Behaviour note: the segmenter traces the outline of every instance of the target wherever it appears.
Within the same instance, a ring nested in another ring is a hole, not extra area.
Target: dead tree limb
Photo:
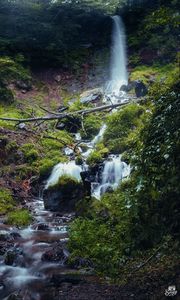
[[[118,107],[127,105],[130,101],[127,101],[127,102],[108,105],[104,105],[99,107],[88,109],[81,110],[72,112],[64,113],[59,113],[58,115],[52,116],[37,117],[20,119],[16,118],[1,117],[0,120],[16,122],[20,123],[31,122],[44,121],[59,120],[66,117],[81,114],[79,115],[83,114],[84,115],[99,111],[102,111],[108,109],[114,109]]]

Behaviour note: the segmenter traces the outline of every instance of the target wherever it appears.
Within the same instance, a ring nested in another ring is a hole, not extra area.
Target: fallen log
[[[127,101],[123,103],[111,104],[105,105],[89,109],[85,109],[77,111],[65,113],[57,113],[57,115],[53,115],[53,116],[50,115],[42,117],[36,117],[20,119],[16,118],[0,117],[0,120],[16,122],[21,123],[29,122],[44,121],[59,120],[66,117],[80,114],[84,115],[99,111],[102,111],[108,109],[112,109],[129,104],[130,102],[131,101]]]

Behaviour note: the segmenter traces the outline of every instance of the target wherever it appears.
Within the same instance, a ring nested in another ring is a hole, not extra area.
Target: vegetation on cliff
[[[177,36],[179,15],[177,11],[178,0],[168,1],[108,1],[105,8],[104,1],[48,1],[40,0],[10,1],[0,0],[0,116],[13,118],[41,116],[45,112],[55,114],[65,108],[70,112],[92,106],[80,103],[78,89],[74,99],[61,78],[55,80],[61,95],[60,99],[49,92],[52,81],[48,79],[45,85],[35,76],[37,69],[43,73],[45,67],[59,68],[70,86],[72,74],[79,79],[78,74],[84,74],[83,81],[89,77],[84,70],[91,69],[93,79],[96,65],[95,54],[102,51],[108,52],[112,24],[110,16],[114,13],[121,13],[127,29],[128,39],[130,83],[140,79],[148,88],[149,94],[137,103],[133,103],[108,116],[98,112],[87,116],[62,119],[62,122],[51,121],[47,123],[37,122],[26,124],[0,120],[0,215],[5,217],[8,224],[23,226],[31,222],[30,213],[22,207],[22,201],[31,199],[50,174],[53,167],[58,163],[68,161],[63,151],[67,145],[73,152],[78,164],[83,163],[73,133],[80,132],[84,139],[92,139],[98,132],[104,120],[107,120],[107,128],[102,141],[98,143],[86,161],[92,167],[102,163],[109,153],[123,154],[123,159],[130,163],[132,169],[130,178],[123,181],[116,191],[109,191],[98,201],[82,194],[77,208],[80,217],[73,222],[70,229],[69,248],[71,252],[71,262],[78,257],[92,261],[93,266],[97,272],[122,282],[142,267],[148,275],[152,269],[147,266],[148,258],[155,259],[156,268],[151,267],[157,275],[159,270],[171,272],[177,265],[177,250],[179,246],[179,221],[180,215],[178,206],[179,192],[179,121],[178,117],[179,103],[178,99],[179,75],[177,50],[178,46]],[[64,200],[68,200],[70,191],[73,199],[73,189],[77,189],[77,197],[81,196],[82,184],[67,176],[62,176],[52,190],[59,188],[66,196]],[[33,87],[33,94],[25,94]],[[68,108],[70,99],[74,103]],[[101,63],[105,69],[103,57]]]

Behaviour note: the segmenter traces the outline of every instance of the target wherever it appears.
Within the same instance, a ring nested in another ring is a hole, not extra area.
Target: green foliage
[[[99,163],[103,161],[104,157],[105,159],[109,153],[108,147],[107,149],[103,144],[104,143],[99,143],[98,145],[97,143],[96,149],[97,150],[95,150],[88,156],[87,161],[88,165],[92,166]]]
[[[91,209],[91,215],[88,210],[86,217],[76,219],[73,223],[70,230],[70,236],[69,247],[72,252],[72,260],[78,257],[88,258],[93,262],[97,271],[106,275],[116,278],[120,271],[126,269],[126,262],[138,257],[140,253],[145,253],[145,250],[151,249],[162,243],[163,246],[167,235],[173,237],[174,241],[179,240],[179,222],[180,216],[178,204],[178,200],[180,196],[179,171],[178,163],[180,159],[179,154],[179,116],[178,118],[179,106],[178,96],[179,82],[176,78],[168,80],[169,85],[161,83],[157,94],[155,87],[152,92],[151,97],[154,95],[154,108],[151,116],[138,133],[138,145],[142,145],[134,149],[133,169],[130,180],[125,180],[117,190],[110,194],[106,193],[99,202],[95,202]],[[141,109],[139,117],[143,115],[143,111],[141,107],[134,107],[133,103],[133,107],[127,108],[110,116],[109,124],[111,129],[113,129],[114,122],[117,130],[120,126],[122,134],[126,134],[126,126],[131,128],[128,134],[128,139],[130,134],[134,134],[132,125],[136,125],[137,119],[138,109]],[[110,130],[111,135],[113,140],[116,131],[115,130]],[[122,125],[120,120],[124,120]],[[116,133],[119,134],[119,129]]]
[[[69,247],[73,254],[71,259],[75,259],[77,257],[89,258],[94,264],[97,271],[114,278],[118,273],[120,266],[124,259],[124,256],[130,253],[132,246],[129,227],[134,214],[132,207],[130,212],[128,207],[130,200],[130,195],[127,183],[122,189],[117,191],[112,194],[107,194],[102,198],[101,202],[95,202],[93,207],[91,209],[91,218],[79,218],[74,221],[70,229],[70,238]],[[121,193],[124,188],[125,193]]]
[[[0,187],[0,214],[4,214],[10,210],[12,210],[15,204],[13,199],[11,191],[9,189]]]
[[[101,163],[103,160],[103,158],[100,152],[94,151],[88,156],[87,160],[87,164],[91,166]]]
[[[48,177],[50,174],[52,169],[59,161],[59,159],[56,163],[53,159],[43,158],[45,159],[40,160],[39,165],[39,169],[40,177]]]
[[[0,57],[0,102],[6,103],[10,104],[9,103],[13,102],[14,97],[12,92],[7,86],[8,83],[15,80],[16,79],[20,79],[26,81],[30,81],[31,78],[28,71],[24,69],[21,65],[10,58],[8,57]]]
[[[37,170],[38,169],[34,168],[34,166],[26,164],[22,164],[24,165],[17,165],[15,170],[15,174],[16,174],[18,179],[23,180],[24,180],[31,177],[33,175],[37,175]]]
[[[178,39],[177,41],[179,19],[178,6],[178,2],[173,0],[166,2],[162,3],[161,1],[157,1],[156,6],[155,4],[149,9],[148,9],[141,14],[141,19],[138,27],[136,22],[135,26],[137,32],[130,31],[129,44],[132,50],[132,54],[135,50],[140,56],[141,60],[150,65],[154,62],[168,63],[172,61],[175,57],[177,52],[178,46]],[[148,3],[143,5],[148,7]]]
[[[24,156],[26,162],[31,163],[34,161],[36,161],[38,159],[39,155],[38,151],[36,150],[36,146],[32,144],[28,143],[27,144],[23,144],[22,148],[21,146],[21,151],[23,152]]]
[[[130,104],[123,109],[113,114],[108,118],[107,123],[107,127],[106,131],[104,135],[104,143],[105,145],[111,152],[116,153],[121,153],[132,147],[132,143],[135,141],[135,137],[137,133],[143,126],[144,119],[145,113],[145,109],[143,106],[136,104]]]
[[[9,224],[17,226],[25,226],[29,225],[32,220],[32,218],[28,210],[23,209],[19,209],[15,211],[13,211],[8,213],[7,217],[7,221],[5,221]]]
[[[77,3],[65,1],[48,1],[44,2],[30,1],[1,1],[0,6],[0,49],[1,53],[11,55],[18,52],[23,53],[27,60],[34,64],[54,65],[65,66],[65,67],[74,65],[74,67],[87,61],[91,50],[87,49],[85,44],[92,44],[95,46],[103,47],[107,42],[106,34],[102,36],[101,31],[102,25],[106,32],[109,32],[109,27],[106,21],[106,17],[102,10],[103,4],[99,5],[93,1],[93,6],[85,1],[81,1]],[[92,26],[87,26],[91,23]]]
[[[130,81],[139,80],[140,80],[146,84],[152,84],[152,81],[159,80],[169,77],[170,73],[174,72],[175,67],[174,64],[159,65],[157,64],[152,66],[142,65],[135,68],[133,70],[130,75]]]
[[[80,155],[78,155],[75,160],[76,164],[78,165],[82,165],[83,163],[83,157]]]
[[[90,139],[97,135],[102,124],[102,117],[99,115],[94,114],[90,114],[84,118],[84,124],[85,132],[82,130],[81,129],[81,134],[82,138],[86,138],[88,137]]]

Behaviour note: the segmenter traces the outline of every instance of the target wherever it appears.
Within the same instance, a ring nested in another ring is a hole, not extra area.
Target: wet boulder
[[[53,211],[68,212],[72,212],[76,210],[76,206],[79,200],[80,201],[85,195],[85,190],[83,184],[79,181],[72,177],[65,175],[60,177],[57,183],[48,187],[44,192],[44,201],[45,209],[47,209]]]
[[[126,92],[130,91],[128,89],[128,85],[122,85],[120,89],[120,91]]]
[[[97,101],[101,100],[101,99],[103,95],[102,89],[98,88],[90,90],[83,92],[80,96],[80,102],[83,103],[97,102]]]
[[[71,133],[77,133],[77,132],[81,127],[81,121],[80,117],[76,116],[67,116],[60,121],[62,122],[59,122],[56,126],[57,129],[62,130],[66,130]]]
[[[63,248],[63,245],[54,245],[54,247],[53,248],[48,250],[44,253],[43,254],[41,258],[42,261],[54,262],[58,262],[64,264],[65,264],[69,256],[69,253],[67,249]]]
[[[8,232],[5,230],[0,230],[0,241],[5,242],[6,241],[10,241],[11,240],[9,232]]]
[[[142,97],[144,97],[148,92],[148,90],[146,86],[142,81],[138,80],[135,82],[135,93],[137,98]]]
[[[16,251],[12,250],[8,250],[5,255],[4,262],[6,265],[10,265],[10,266],[14,264],[16,257],[17,254]]]

